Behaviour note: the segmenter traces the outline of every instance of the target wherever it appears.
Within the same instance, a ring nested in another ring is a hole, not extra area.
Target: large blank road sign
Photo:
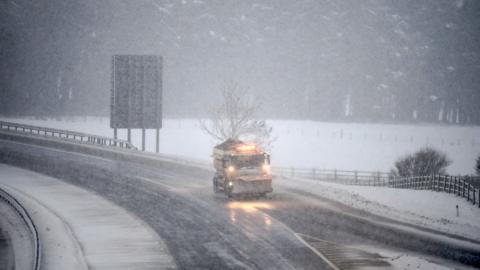
[[[157,55],[114,55],[112,58],[112,79],[111,102],[111,119],[110,124],[111,128],[161,128],[162,124],[162,57]]]

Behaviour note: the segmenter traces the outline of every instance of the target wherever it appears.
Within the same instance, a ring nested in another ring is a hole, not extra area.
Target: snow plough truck
[[[252,143],[245,143],[239,140],[233,139],[229,139],[213,148],[213,164],[216,171],[213,180],[213,192],[218,193],[223,191],[228,198],[237,195],[243,195],[264,196],[268,193],[273,192],[272,183],[272,177],[270,173],[270,156],[257,145]]]

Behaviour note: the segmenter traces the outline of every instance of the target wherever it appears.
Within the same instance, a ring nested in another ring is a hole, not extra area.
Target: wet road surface
[[[480,267],[480,251],[451,243],[446,243],[424,234],[405,231],[373,221],[376,217],[363,218],[354,210],[340,206],[330,201],[278,186],[269,198],[259,200],[250,198],[246,199],[228,200],[221,194],[213,194],[211,186],[212,171],[191,167],[165,166],[161,168],[67,152],[41,147],[0,140],[0,161],[50,175],[92,190],[132,212],[148,223],[165,241],[178,266],[184,269],[352,269],[358,267],[382,266],[382,258],[375,254],[360,252],[350,246],[366,244],[381,248],[417,253]],[[381,220],[381,222],[395,223],[391,221]]]

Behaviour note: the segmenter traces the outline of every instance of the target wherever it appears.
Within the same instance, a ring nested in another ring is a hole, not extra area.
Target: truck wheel
[[[213,191],[214,193],[218,193],[219,192],[218,181],[217,183],[217,178],[215,175],[213,178]]]
[[[225,194],[227,197],[228,198],[232,198],[231,188],[227,185],[226,184],[224,188]]]

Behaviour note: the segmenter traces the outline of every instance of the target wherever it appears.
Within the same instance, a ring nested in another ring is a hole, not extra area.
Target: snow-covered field
[[[397,158],[427,145],[432,146],[447,153],[453,163],[448,167],[448,172],[452,174],[472,174],[475,160],[480,153],[480,127],[471,127],[427,125],[358,124],[354,123],[331,123],[307,121],[279,120],[267,121],[273,128],[275,140],[271,149],[273,166],[311,168],[378,171],[389,171]],[[200,130],[197,119],[166,119],[160,133],[160,149],[162,153],[188,157],[209,162],[212,148],[216,142]],[[113,132],[109,125],[109,118],[88,118],[71,118],[60,120],[37,120],[25,118],[16,119],[12,118],[2,118],[2,120],[79,131],[113,137]],[[146,145],[147,151],[155,151],[155,135],[154,130],[147,130],[147,140]],[[132,130],[132,141],[137,147],[141,147],[141,130]],[[119,130],[119,138],[126,139],[126,130]]]
[[[465,237],[471,239],[475,239],[480,241],[480,236],[478,233],[480,230],[480,209],[477,205],[473,205],[462,198],[451,194],[425,190],[396,189],[384,187],[356,186],[345,185],[314,180],[304,179],[288,179],[277,178],[277,182],[285,186],[302,190],[334,200],[346,205],[375,214],[415,225]],[[459,207],[459,214],[457,217],[456,208],[457,204]]]

